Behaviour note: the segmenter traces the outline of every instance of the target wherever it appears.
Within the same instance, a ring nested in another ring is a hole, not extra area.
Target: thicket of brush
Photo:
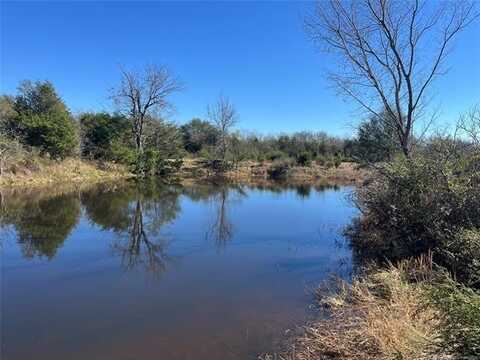
[[[480,150],[477,146],[458,151],[442,146],[432,154],[423,152],[411,158],[399,158],[380,167],[370,183],[356,192],[355,201],[362,215],[348,231],[356,257],[364,262],[374,260],[380,263],[387,261],[395,261],[432,251],[435,263],[448,269],[456,279],[471,287],[480,288]]]

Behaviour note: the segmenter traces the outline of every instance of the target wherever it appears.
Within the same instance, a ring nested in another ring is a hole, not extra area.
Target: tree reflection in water
[[[143,266],[149,272],[156,274],[164,273],[167,269],[167,264],[171,259],[166,252],[166,248],[168,244],[163,238],[154,235],[154,242],[149,237],[146,230],[143,212],[143,205],[141,200],[137,200],[134,209],[130,225],[127,231],[126,241],[123,239],[114,243],[113,246],[114,252],[120,255],[124,266],[128,270]]]
[[[192,202],[203,202],[213,204],[213,213],[205,235],[206,239],[213,242],[219,250],[224,249],[234,234],[234,228],[232,223],[229,218],[229,207],[234,203],[240,201],[240,199],[247,196],[243,186],[229,183],[221,183],[200,184],[196,184],[192,186],[185,186],[181,188],[182,195],[187,196]]]
[[[234,228],[233,225],[229,219],[229,206],[232,202],[237,201],[246,196],[244,189],[240,186],[222,186],[216,188],[217,192],[213,193],[210,199],[214,206],[214,213],[213,220],[206,234],[206,239],[211,239],[219,250],[225,249],[226,246],[233,236],[234,232]]]
[[[69,192],[65,193],[44,191],[29,194],[1,196],[0,229],[12,228],[24,257],[46,256],[51,259],[56,255],[58,250],[77,225],[83,208],[85,217],[94,225],[104,230],[113,232],[115,236],[110,245],[113,254],[121,259],[122,266],[128,270],[139,268],[151,273],[160,274],[167,270],[174,257],[170,255],[168,249],[170,242],[161,229],[174,221],[180,212],[180,196],[185,196],[195,202],[201,201],[213,204],[213,212],[206,235],[219,249],[224,249],[233,236],[234,229],[229,217],[229,211],[232,204],[247,195],[241,186],[219,184],[184,186],[167,186],[154,181],[118,186],[98,186],[82,192]]]
[[[87,217],[105,230],[112,230],[116,235],[111,245],[114,255],[120,257],[122,266],[127,270],[142,268],[146,271],[155,275],[160,275],[168,269],[168,265],[173,259],[167,252],[169,241],[160,232],[163,227],[173,221],[180,211],[179,198],[180,193],[177,188],[163,186],[154,182],[147,182],[109,192],[110,191],[86,194],[83,198]]]
[[[80,216],[80,203],[78,193],[58,194],[50,194],[46,196],[43,194],[33,193],[31,194],[11,194],[7,197],[2,197],[2,210],[0,214],[0,227],[12,226],[15,229],[17,241],[25,258],[44,257],[51,259],[56,255],[58,250],[70,234],[77,224]]]

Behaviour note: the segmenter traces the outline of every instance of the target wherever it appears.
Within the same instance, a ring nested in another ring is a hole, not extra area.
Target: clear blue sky
[[[207,105],[221,92],[234,102],[240,114],[240,129],[269,133],[289,132],[303,129],[322,130],[339,135],[349,135],[356,117],[352,112],[356,107],[339,97],[324,78],[322,70],[331,59],[317,52],[305,36],[302,27],[302,17],[314,4],[306,2],[49,2],[5,2],[1,1],[1,93],[14,93],[19,82],[24,79],[52,81],[67,104],[74,113],[88,110],[112,110],[112,105],[108,98],[108,90],[119,82],[118,63],[130,68],[150,63],[166,64],[184,81],[187,89],[171,98],[178,110],[169,117],[180,124],[194,117],[204,117]],[[462,34],[449,61],[452,68],[446,77],[435,84],[436,102],[442,106],[442,122],[458,118],[458,114],[480,100],[480,27],[478,22]]]

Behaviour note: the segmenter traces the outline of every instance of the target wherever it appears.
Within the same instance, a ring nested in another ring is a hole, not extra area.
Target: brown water
[[[101,187],[90,191],[64,194],[38,193],[3,196],[1,204],[1,342],[2,360],[47,359],[173,359],[255,359],[258,354],[274,349],[285,337],[285,331],[302,323],[311,314],[312,288],[331,273],[348,274],[351,260],[349,251],[338,247],[339,231],[355,213],[345,198],[350,188],[271,187],[267,188],[233,187],[222,185],[179,187],[167,187],[152,183],[115,188]]]

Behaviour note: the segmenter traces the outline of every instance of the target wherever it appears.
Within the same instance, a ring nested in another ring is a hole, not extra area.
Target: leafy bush
[[[429,303],[433,305],[440,310],[441,325],[439,326],[442,336],[442,350],[445,350],[453,354],[460,355],[462,359],[476,359],[480,357],[480,293],[447,279],[444,283],[430,287],[429,295]]]
[[[132,165],[135,173],[144,175],[145,176],[152,176],[156,175],[161,176],[169,176],[177,172],[181,167],[183,163],[183,160],[179,158],[177,159],[166,159],[159,150],[152,148],[148,148],[142,153],[137,155],[135,161]]]
[[[233,169],[233,163],[229,161],[221,159],[208,159],[205,163],[207,168],[211,170],[215,173],[217,174],[221,174],[229,170]]]
[[[281,151],[277,150],[273,150],[268,152],[267,152],[265,156],[267,160],[273,161],[278,160],[284,158],[286,158],[286,155]]]
[[[296,158],[296,161],[298,165],[303,166],[310,166],[311,164],[311,154],[307,152],[303,151],[305,152],[301,152]]]
[[[110,152],[111,160],[115,162],[127,165],[132,166],[136,163],[137,157],[137,152],[133,147],[126,144],[120,139],[116,139],[111,142],[110,147]]]
[[[357,138],[353,144],[354,150],[353,152],[355,157],[361,162],[370,163],[385,161],[389,160],[399,149],[396,139],[395,127],[390,118],[386,113],[383,113],[381,118],[374,116],[365,121],[359,126]]]
[[[112,115],[104,113],[85,113],[80,116],[80,121],[82,137],[82,156],[94,159],[113,160],[114,156],[112,147],[114,143],[117,151],[120,143],[128,144],[128,139],[131,138],[130,129],[130,125],[127,119],[120,115]]]
[[[335,162],[331,160],[327,160],[325,163],[325,167],[328,169],[329,169],[335,166]]]
[[[207,147],[213,147],[217,142],[219,137],[219,133],[217,129],[211,124],[207,121],[203,121],[200,119],[194,118],[189,122],[181,127],[181,131],[185,150],[190,153],[198,153]]]
[[[327,158],[324,156],[321,155],[317,157],[315,161],[318,165],[322,166],[326,166],[325,165],[327,161]]]
[[[47,153],[54,158],[63,158],[74,153],[78,143],[75,125],[67,113],[57,113],[54,112],[45,114],[38,114],[20,115],[19,120],[24,129],[24,140],[27,145],[38,147],[42,153]]]
[[[450,238],[449,238],[441,245],[437,251],[441,257],[443,265],[452,270],[458,278],[464,280],[468,286],[469,285],[480,287],[480,229],[471,230],[473,229],[460,231]]]
[[[478,230],[480,226],[480,167],[475,152],[434,157],[421,154],[411,159],[401,157],[383,166],[368,186],[359,189],[356,194],[355,201],[363,216],[351,226],[347,232],[350,236],[353,247],[359,258],[382,260],[396,260],[432,251],[436,262],[449,270],[461,281],[472,286],[480,287]]]
[[[9,123],[16,123],[14,134],[25,144],[31,146],[38,147],[42,153],[47,153],[56,158],[63,158],[74,153],[78,146],[78,139],[76,126],[67,108],[60,97],[57,94],[53,86],[50,82],[23,82],[19,89],[20,94],[13,99],[14,118]]]
[[[334,159],[334,164],[335,168],[337,168],[341,165],[343,160],[342,157],[338,156],[335,156]]]
[[[292,161],[289,159],[286,159],[282,160],[278,160],[274,161],[272,165],[267,170],[268,177],[271,179],[277,180],[286,178],[292,166]]]
[[[209,146],[204,146],[197,154],[200,158],[207,159],[213,159],[215,156],[214,152],[214,148]]]

